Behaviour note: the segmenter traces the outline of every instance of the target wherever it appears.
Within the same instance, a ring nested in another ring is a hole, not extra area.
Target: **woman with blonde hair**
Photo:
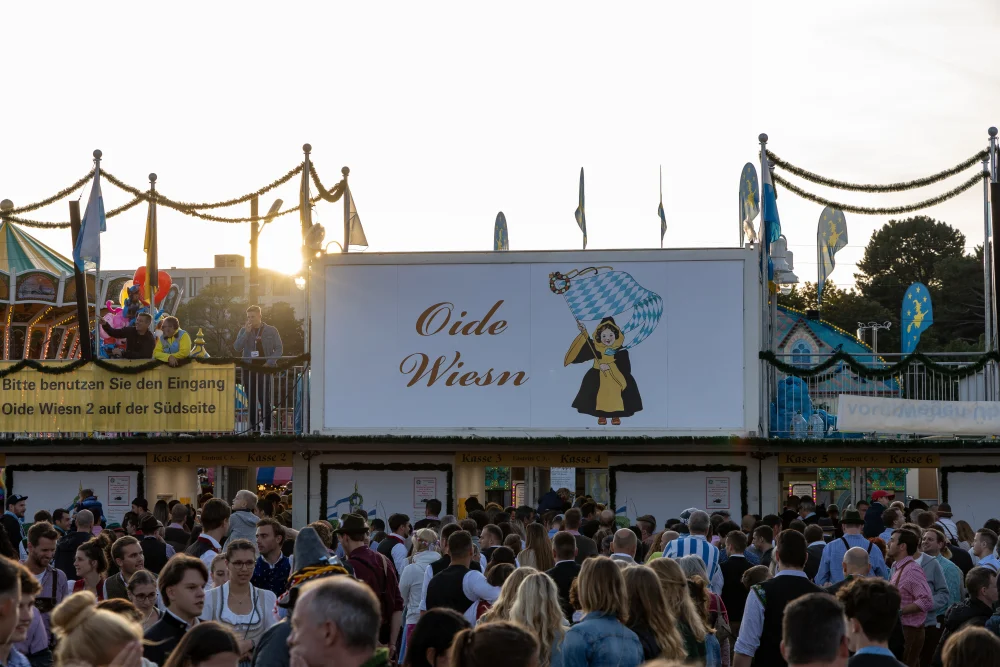
[[[688,591],[696,608],[709,631],[706,636],[707,664],[729,667],[730,630],[727,613],[720,597],[709,590],[707,568],[699,556],[689,555],[676,560],[687,578]]]
[[[688,660],[706,660],[706,637],[709,631],[689,593],[686,577],[680,566],[673,559],[661,558],[652,562],[649,566],[658,579],[668,608],[675,611],[679,630],[683,638]]]
[[[518,589],[527,577],[538,572],[532,567],[522,567],[515,570],[506,580],[503,585],[499,596],[490,609],[481,616],[478,623],[486,623],[509,620],[511,611],[516,601]]]
[[[585,559],[578,577],[579,587],[578,593],[580,605],[585,615],[583,621],[570,628],[563,642],[562,651],[563,667],[637,667],[643,663],[643,650],[637,635],[625,625],[628,615],[628,603],[623,573],[610,558],[598,557]]]
[[[565,630],[563,626],[564,620],[555,583],[545,572],[536,572],[525,578],[518,590],[509,620],[527,628],[539,640],[540,648],[538,667],[562,667],[563,663],[561,653]]]
[[[645,660],[652,660],[660,657],[676,659],[684,659],[687,653],[684,647],[684,641],[678,629],[675,615],[672,609],[667,606],[665,597],[656,575],[651,569],[644,567],[629,567],[623,572],[629,605],[627,625],[638,637],[642,646]]]
[[[534,523],[528,526],[526,531],[527,539],[526,547],[517,555],[521,566],[532,567],[542,572],[546,572],[554,567],[553,547],[546,530],[542,524]]]
[[[51,627],[59,641],[54,652],[55,664],[62,667],[115,665],[136,666],[142,664],[142,642],[143,634],[141,625],[113,612],[96,608],[97,597],[90,591],[82,591],[69,596],[53,610],[51,617]]]
[[[404,628],[402,646],[399,659],[401,663],[405,657],[407,642],[420,617],[420,605],[423,581],[427,568],[442,557],[437,551],[439,539],[438,535],[433,529],[425,528],[416,531],[413,536],[413,553],[409,559],[409,564],[404,567],[399,579],[399,590],[405,605],[404,614]]]

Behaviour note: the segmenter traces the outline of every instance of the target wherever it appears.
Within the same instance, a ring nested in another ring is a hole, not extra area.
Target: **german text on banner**
[[[944,401],[897,399],[846,395],[840,394],[838,402],[838,429],[842,432],[875,432],[988,436],[1000,433],[1000,402]]]
[[[104,370],[92,365],[62,374],[46,374],[27,369],[0,378],[0,433],[75,433],[95,431],[128,432],[228,432],[234,429],[235,365],[190,364],[179,368],[165,366],[137,374]],[[117,362],[123,369],[149,361]],[[11,367],[13,363],[0,364],[0,370]]]

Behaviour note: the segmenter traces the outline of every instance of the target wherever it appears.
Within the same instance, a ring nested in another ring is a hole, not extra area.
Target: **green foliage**
[[[276,302],[270,306],[262,307],[262,316],[264,322],[277,328],[282,341],[283,349],[283,356],[295,356],[304,353],[304,331],[302,319],[296,319],[294,310],[288,302]]]
[[[822,319],[847,331],[854,332],[859,322],[863,323],[892,321],[898,325],[898,315],[895,317],[878,303],[866,298],[854,290],[845,290],[839,288],[828,280],[823,288],[823,302],[820,311]],[[801,310],[818,309],[816,283],[806,282],[800,291],[797,286],[788,297],[779,295],[779,304]],[[879,348],[884,350],[884,332],[880,332]]]

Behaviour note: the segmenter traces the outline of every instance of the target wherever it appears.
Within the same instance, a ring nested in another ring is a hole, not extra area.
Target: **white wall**
[[[146,467],[146,495],[151,507],[159,494],[170,494],[173,498],[196,506],[200,488],[197,473],[197,468],[191,467],[153,466]]]

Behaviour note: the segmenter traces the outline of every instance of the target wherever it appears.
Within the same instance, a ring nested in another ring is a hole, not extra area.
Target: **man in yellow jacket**
[[[169,316],[163,319],[161,326],[161,335],[158,339],[152,356],[157,360],[168,363],[172,367],[178,366],[179,361],[190,356],[192,344],[189,334],[185,331],[179,328],[179,320],[175,317]]]

